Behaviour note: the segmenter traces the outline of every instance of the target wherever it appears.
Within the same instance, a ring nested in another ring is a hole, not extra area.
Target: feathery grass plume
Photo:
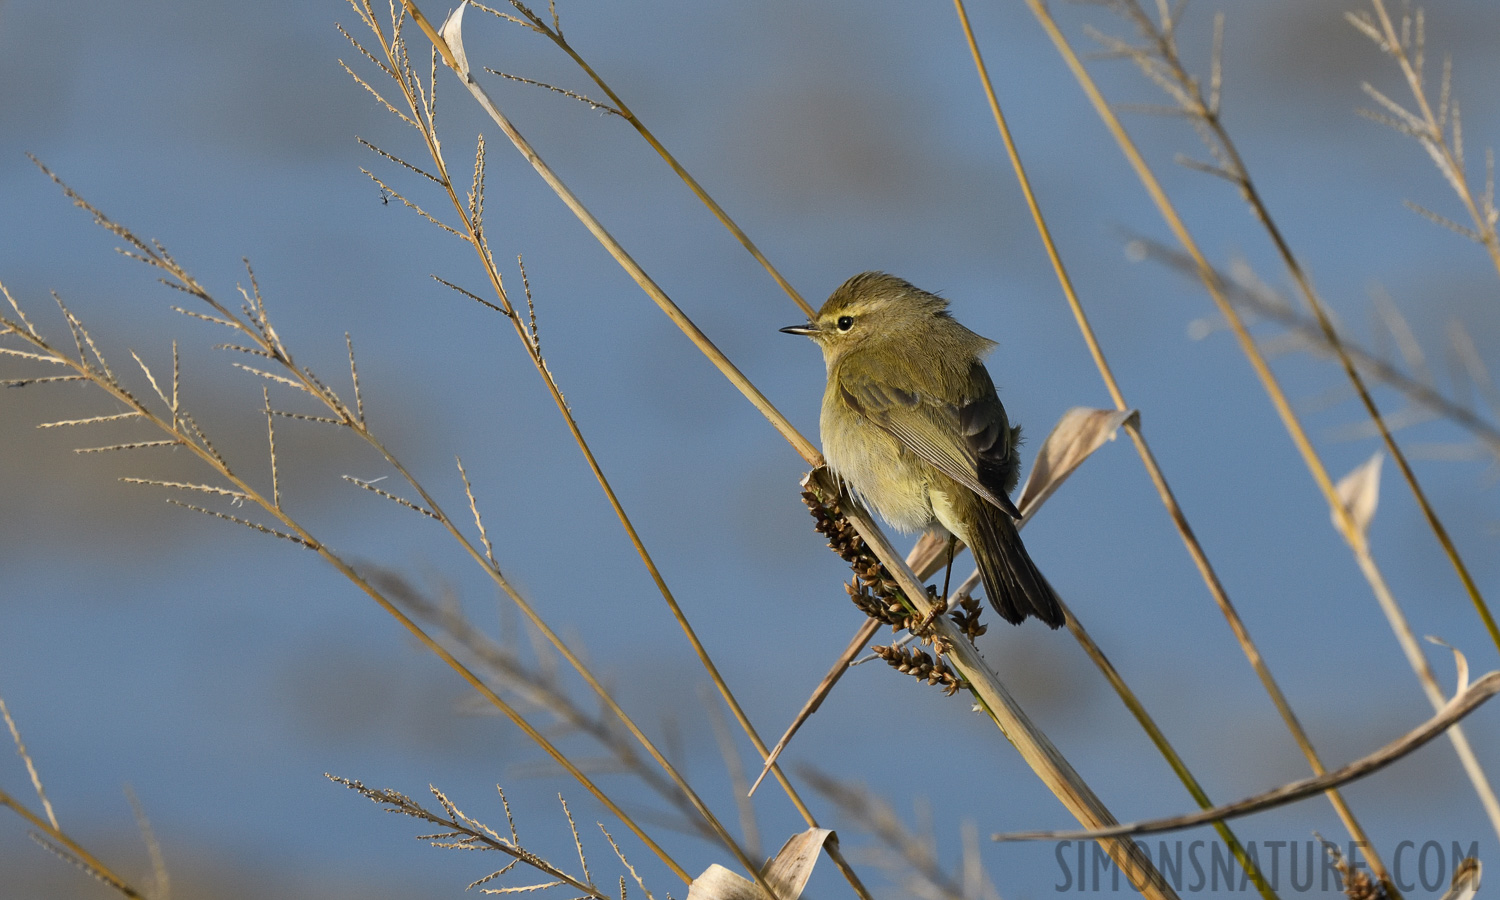
[[[20,735],[20,731],[4,701],[0,698],[0,715],[4,720],[44,812],[40,816],[7,791],[0,789],[0,807],[8,808],[31,826],[30,837],[41,847],[129,900],[167,900],[165,870],[160,861],[160,849],[140,813],[133,794],[128,794],[141,822],[157,880],[157,890],[148,895],[132,885],[61,829],[55,810],[45,791],[37,768]],[[14,327],[15,321],[0,317],[0,336],[5,333],[4,328]],[[39,337],[38,333],[27,322],[24,326],[28,335]],[[15,307],[20,321],[26,321],[20,316],[19,307]]]
[[[1437,224],[1482,245],[1500,273],[1500,234],[1496,233],[1500,215],[1495,204],[1494,150],[1485,150],[1486,176],[1484,190],[1477,194],[1469,183],[1464,151],[1460,104],[1452,89],[1452,60],[1445,56],[1436,104],[1430,96],[1425,69],[1425,18],[1423,9],[1404,4],[1399,20],[1390,15],[1383,0],[1370,0],[1371,10],[1345,11],[1346,20],[1398,66],[1416,108],[1415,113],[1364,81],[1360,87],[1383,111],[1362,109],[1357,112],[1418,142],[1460,201],[1471,225],[1462,225],[1408,199],[1404,201],[1407,207]]]
[[[319,541],[273,497],[257,488],[234,470],[177,400],[178,367],[174,348],[174,386],[170,405],[159,387],[155,393],[171,408],[158,412],[131,393],[106,365],[82,322],[60,302],[74,338],[76,356],[56,348],[18,314],[16,321],[0,315],[0,333],[16,335],[35,352],[64,364],[124,404],[168,439],[158,442],[138,441],[97,448],[100,452],[172,444],[185,448],[211,469],[220,486],[140,479],[151,486],[207,488],[249,506],[258,507],[274,525],[171,499],[167,502],[299,544],[314,551],[373,600],[513,722],[636,834],[664,863],[686,881],[691,879],[669,854],[572,761],[541,734],[529,721],[423,630],[345,560]],[[289,388],[320,403],[335,426],[353,434],[378,452],[420,499],[422,505],[506,594],[524,610],[535,615],[505,575],[474,545],[423,486],[365,424],[362,413],[353,410],[308,368],[297,364],[271,324],[252,271],[250,275],[253,293],[240,290],[246,303],[234,313],[203,287],[158,242],[146,243],[84,200],[43,167],[75,204],[91,213],[96,222],[134,248],[125,254],[165,273],[164,283],[205,303],[215,314],[195,316],[236,332],[243,345],[262,352],[276,371],[239,366],[264,379]],[[532,619],[573,663],[578,660],[537,617]],[[580,672],[601,692],[603,687],[584,668]],[[150,383],[156,384],[148,369],[143,369]],[[616,704],[612,709],[628,723]]]
[[[511,303],[478,219],[482,211],[484,152],[482,140],[476,158],[468,203],[461,200],[447,173],[428,96],[436,96],[436,61],[439,55],[464,78],[471,91],[475,89],[455,26],[453,47],[439,34],[414,5],[393,6],[389,33],[379,24],[369,3],[350,0],[373,35],[387,61],[379,68],[394,80],[407,102],[410,115],[400,114],[421,133],[439,179],[478,256],[497,302],[481,301],[486,307],[497,308],[509,319],[595,477],[651,577],[705,669],[742,727],[763,755],[767,750],[687,619],[635,529],[583,435],[541,352],[535,307],[523,263],[520,270],[528,303],[529,321],[525,322]],[[411,69],[400,30],[408,15],[434,40],[433,71],[427,93],[408,73]],[[700,813],[732,848],[746,869],[754,871],[755,867],[734,844],[730,835],[616,704],[599,688],[601,696],[698,808]],[[869,898],[858,877],[839,854],[837,841],[828,841],[824,847],[856,892],[865,900]],[[816,820],[788,781],[778,772],[778,781],[809,825],[817,828]],[[562,654],[592,682],[592,677],[561,647]],[[518,597],[513,597],[529,617],[533,615]],[[452,22],[460,22],[464,6],[460,6]],[[364,56],[375,56],[354,40]],[[346,65],[346,70],[363,85],[363,80]],[[539,628],[551,640],[555,640],[548,628]],[[461,291],[479,301],[471,292]],[[511,130],[513,140],[520,137]]]
[[[386,811],[410,817],[439,826],[442,831],[417,835],[416,839],[437,848],[500,853],[511,858],[511,862],[471,882],[466,889],[481,888],[480,893],[491,894],[543,891],[558,887],[569,888],[568,893],[601,900],[625,900],[623,888],[618,895],[596,886],[588,870],[584,848],[565,801],[562,805],[579,857],[581,873],[570,873],[521,845],[512,811],[502,789],[497,785],[506,820],[508,837],[502,835],[486,824],[464,813],[436,786],[428,788],[444,813],[430,811],[408,796],[397,791],[369,788],[359,781],[326,774],[326,778],[356,792],[382,807]],[[523,866],[551,880],[501,887],[487,886],[518,867]]]

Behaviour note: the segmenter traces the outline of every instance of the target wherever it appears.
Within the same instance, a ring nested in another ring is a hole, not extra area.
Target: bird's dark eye
[[[852,327],[854,320],[852,316],[845,315],[838,318],[836,322],[836,326],[840,332],[848,332]]]

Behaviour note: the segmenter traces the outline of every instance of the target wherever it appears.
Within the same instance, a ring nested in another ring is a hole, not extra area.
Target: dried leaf
[[[469,77],[469,65],[467,61],[463,43],[462,26],[463,14],[468,4],[465,0],[457,8],[445,21],[440,30],[441,35],[453,57],[454,67],[460,76],[466,79]]]
[[[1273,790],[1233,803],[1170,818],[1116,825],[1083,831],[1042,831],[993,835],[992,841],[1076,840],[1080,841],[1172,831],[1212,822],[1221,821],[1281,806],[1325,792],[1383,769],[1437,738],[1500,691],[1500,671],[1491,671],[1449,700],[1431,719],[1376,751],[1339,769],[1284,785]]]
[[[1050,433],[1032,464],[1031,471],[1017,503],[1018,509],[1028,520],[1039,507],[1090,455],[1107,441],[1113,440],[1119,427],[1138,413],[1133,410],[1107,410],[1076,407],[1067,411]]]
[[[1470,857],[1463,860],[1456,868],[1450,889],[1443,896],[1440,900],[1471,900],[1476,894],[1480,884],[1482,867],[1479,859]]]
[[[829,830],[814,828],[795,835],[786,842],[776,856],[764,867],[763,876],[776,893],[778,900],[798,900],[824,845],[833,833]],[[767,895],[757,884],[719,865],[710,865],[689,887],[688,900],[767,900]]]
[[[825,843],[833,832],[827,829],[811,828],[790,838],[763,870],[763,876],[780,900],[798,900],[810,876]]]
[[[1366,537],[1378,505],[1380,476],[1383,459],[1383,451],[1377,451],[1370,459],[1353,470],[1336,484],[1336,490],[1339,500],[1352,519],[1362,538]],[[1336,515],[1333,522],[1338,526]]]
[[[717,864],[713,864],[690,884],[687,900],[765,900],[764,894],[755,883]]]
[[[1440,638],[1429,635],[1426,639],[1431,643],[1448,648],[1454,655],[1456,667],[1456,681],[1455,696],[1464,693],[1469,687],[1469,666],[1466,656],[1458,649]]]

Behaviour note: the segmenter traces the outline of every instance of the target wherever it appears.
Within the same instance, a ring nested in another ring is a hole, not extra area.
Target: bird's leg
[[[949,602],[949,596],[951,573],[956,553],[957,536],[950,534],[947,541],[948,559],[945,570],[944,587],[942,592],[943,604],[942,608],[946,612]]]
[[[916,634],[924,634],[935,619],[947,612],[949,603],[949,591],[951,580],[951,573],[956,553],[957,537],[950,533],[947,542],[948,559],[945,572],[944,585],[939,604],[935,604],[912,631]]]

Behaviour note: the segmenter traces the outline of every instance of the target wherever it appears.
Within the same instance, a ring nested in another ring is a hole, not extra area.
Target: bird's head
[[[830,367],[838,359],[856,350],[905,342],[920,346],[938,332],[957,326],[947,312],[948,302],[939,296],[923,291],[902,279],[882,272],[865,272],[851,278],[837,288],[809,323],[781,328],[781,332],[808,336],[819,344]]]

